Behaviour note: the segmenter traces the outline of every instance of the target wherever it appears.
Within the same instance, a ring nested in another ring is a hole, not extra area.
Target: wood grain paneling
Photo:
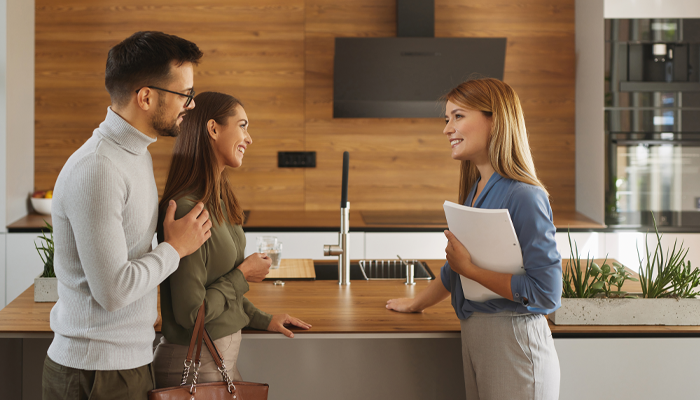
[[[395,18],[377,18],[379,14],[393,17],[394,0],[355,0],[341,7],[329,0],[306,0],[306,148],[324,149],[323,156],[319,156],[319,169],[306,171],[306,207],[310,210],[334,208],[340,182],[341,152],[351,150],[350,191],[349,199],[353,207],[366,210],[419,209],[440,210],[444,199],[454,200],[457,196],[458,164],[449,158],[449,147],[442,133],[443,122],[436,119],[332,119],[333,56],[334,36],[366,37],[391,36],[395,33]],[[519,2],[471,0],[438,1],[436,5],[436,37],[507,37],[505,80],[513,86],[522,100],[538,173],[552,195],[552,205],[558,210],[571,212],[575,209],[574,130],[574,1],[535,0]],[[355,24],[345,24],[349,19]]]
[[[36,6],[36,114],[35,153],[36,187],[52,187],[60,169],[72,152],[91,136],[93,130],[104,118],[110,100],[104,88],[104,67],[108,49],[137,30],[161,30],[195,41],[204,53],[204,58],[195,71],[195,86],[198,92],[214,90],[231,94],[243,100],[250,119],[254,143],[247,154],[245,167],[231,175],[245,208],[304,209],[304,176],[301,170],[277,170],[276,165],[276,150],[299,150],[304,148],[304,2],[284,0],[210,1],[172,1],[38,0]],[[155,177],[161,194],[166,180],[174,139],[161,138],[149,148],[153,157]]]
[[[458,163],[450,159],[441,119],[332,119],[334,37],[395,37],[395,0],[204,0],[200,1],[162,0],[36,0],[36,79],[35,184],[37,189],[51,188],[66,159],[89,137],[105,115],[110,100],[104,88],[104,67],[108,49],[137,30],[161,30],[195,41],[206,55],[195,71],[196,91],[215,90],[233,94],[244,102],[250,121],[253,140],[242,168],[229,172],[243,207],[252,210],[336,210],[339,198],[342,151],[351,151],[350,200],[353,210],[440,210],[444,200],[457,198]],[[436,0],[436,37],[508,37],[504,80],[513,86],[521,98],[538,173],[550,192],[554,213],[575,211],[574,125],[574,0]],[[162,137],[149,148],[153,156],[156,182],[162,194],[174,140]],[[277,169],[277,151],[317,151],[316,169]]]

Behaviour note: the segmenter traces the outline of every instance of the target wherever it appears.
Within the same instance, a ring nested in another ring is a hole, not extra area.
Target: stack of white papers
[[[524,274],[522,251],[509,214],[508,209],[483,209],[464,206],[445,200],[444,209],[449,229],[471,254],[473,264],[481,268],[508,274]],[[480,284],[463,276],[460,276],[464,297],[469,300],[482,302],[503,297],[486,288]]]

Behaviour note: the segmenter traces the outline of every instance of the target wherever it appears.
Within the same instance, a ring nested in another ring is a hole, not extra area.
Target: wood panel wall
[[[245,210],[325,210],[339,208],[342,151],[351,151],[349,199],[354,210],[439,210],[444,199],[457,200],[458,163],[451,160],[449,146],[442,132],[444,122],[439,119],[332,119],[333,54],[335,37],[395,37],[395,0],[111,0],[36,0],[36,77],[35,184],[37,189],[52,188],[65,161],[91,134],[104,117],[110,100],[104,87],[104,68],[108,49],[137,30],[160,30],[187,38],[198,44],[206,56],[195,70],[196,91],[214,90],[232,94],[243,100],[251,123],[252,142],[242,167],[230,172]],[[574,0],[436,0],[436,37],[508,37],[504,80],[513,86],[521,97],[538,174],[549,189],[554,210],[571,211],[575,210],[574,123]],[[155,178],[162,193],[174,139],[161,138],[149,148],[154,160]],[[277,169],[277,151],[317,151],[316,169]]]

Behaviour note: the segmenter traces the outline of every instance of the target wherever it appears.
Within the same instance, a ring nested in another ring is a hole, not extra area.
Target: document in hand
[[[524,274],[522,251],[509,214],[508,209],[482,209],[464,206],[445,200],[444,209],[449,229],[470,253],[473,263],[479,267],[493,271],[512,274]],[[469,300],[482,302],[503,297],[495,293],[476,282],[460,275],[464,297]]]

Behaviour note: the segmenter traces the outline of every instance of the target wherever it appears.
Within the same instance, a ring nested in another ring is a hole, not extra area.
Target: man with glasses
[[[93,133],[92,137],[68,159],[57,179],[52,209],[55,246],[55,269],[58,280],[59,299],[51,312],[51,327],[55,334],[44,363],[43,380],[43,399],[89,398],[94,399],[146,399],[147,391],[154,388],[151,364],[153,358],[154,324],[157,318],[157,286],[177,268],[181,257],[191,254],[209,238],[211,223],[201,203],[182,219],[174,220],[176,205],[172,200],[164,218],[165,241],[152,249],[152,243],[158,218],[158,193],[153,174],[152,160],[147,148],[159,135],[176,136],[186,112],[194,107],[193,68],[203,55],[195,44],[181,38],[159,32],[138,32],[109,50],[104,83],[111,99],[106,118]]]

